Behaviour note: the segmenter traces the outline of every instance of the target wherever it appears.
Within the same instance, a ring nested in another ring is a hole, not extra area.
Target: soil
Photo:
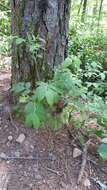
[[[0,73],[0,157],[4,157],[0,159],[0,190],[89,190],[87,189],[94,190],[103,189],[99,186],[92,180],[93,176],[96,180],[97,176],[101,183],[107,180],[107,176],[105,173],[107,170],[107,164],[99,159],[93,155],[89,155],[90,159],[99,165],[97,165],[91,162],[87,162],[82,183],[81,185],[77,185],[77,181],[79,172],[81,167],[82,156],[76,157],[78,158],[73,158],[73,149],[78,146],[72,142],[71,138],[69,136],[66,128],[56,132],[51,131],[49,128],[45,127],[45,129],[37,130],[27,127],[17,119],[14,118],[10,119],[9,111],[7,111],[11,109],[9,102],[9,97],[10,77],[11,75],[10,70],[1,70]],[[24,141],[18,144],[17,139],[21,133],[25,136]],[[100,170],[103,169],[104,171]]]

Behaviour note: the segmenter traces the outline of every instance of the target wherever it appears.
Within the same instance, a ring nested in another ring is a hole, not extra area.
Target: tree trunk
[[[98,4],[98,0],[97,0],[94,2],[93,11],[93,16],[94,18],[97,14]]]
[[[81,0],[80,5],[78,11],[78,16],[80,13],[83,2],[83,0]]]
[[[84,22],[86,13],[87,5],[88,0],[84,0],[83,5],[83,9],[82,14],[81,21]]]
[[[68,28],[69,23],[70,3],[71,0],[12,0],[11,8],[12,10],[12,36],[18,36],[25,39],[27,38],[27,35],[32,33],[35,37],[39,36],[42,40],[41,42],[42,50],[39,51],[40,57],[33,59],[25,43],[17,45],[14,40],[12,50],[12,84],[22,81],[30,81],[33,87],[35,86],[37,80],[47,80],[51,75],[55,66],[62,63],[67,55]]]
[[[98,0],[95,0],[94,5],[93,3],[92,14],[92,18],[91,29],[93,30],[95,28],[97,19],[98,19]]]
[[[103,5],[103,1],[105,0],[101,0],[100,5],[99,11],[98,22],[98,28],[100,24],[101,14]]]

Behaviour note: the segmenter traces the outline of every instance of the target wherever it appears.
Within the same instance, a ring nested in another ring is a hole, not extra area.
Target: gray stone
[[[0,159],[1,158],[5,159],[6,158],[6,154],[2,152],[0,155]]]
[[[85,185],[83,186],[90,188],[91,184],[91,183],[89,179],[85,179],[83,184]]]
[[[8,128],[8,125],[5,125],[4,127],[5,129]]]
[[[56,156],[51,152],[49,154],[49,159],[53,161],[57,160],[56,159]]]
[[[25,135],[23,134],[24,133],[20,134],[16,140],[16,142],[22,144],[23,143],[25,139]]]
[[[21,152],[17,151],[14,153],[15,157],[19,158],[20,157],[20,153]]]
[[[8,136],[8,140],[11,141],[13,140],[13,138],[10,134],[10,136]]]
[[[80,149],[76,148],[74,148],[73,153],[73,158],[76,158],[82,155],[82,151]]]

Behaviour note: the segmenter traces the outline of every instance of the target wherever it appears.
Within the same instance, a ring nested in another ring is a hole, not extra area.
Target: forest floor
[[[77,181],[81,166],[82,156],[73,156],[73,153],[76,147],[79,151],[78,145],[72,141],[73,139],[69,137],[67,130],[64,127],[61,131],[53,132],[48,129],[44,129],[37,131],[31,128],[28,128],[17,119],[11,117],[9,100],[9,96],[10,78],[11,74],[10,69],[5,69],[1,68],[0,71],[0,190],[90,190],[107,190],[107,186],[104,185],[104,181],[107,181],[107,161],[106,163],[97,158],[95,155],[88,154],[88,158],[91,158],[87,162],[84,173],[84,176],[81,185],[77,185]],[[96,182],[97,177],[99,181]]]

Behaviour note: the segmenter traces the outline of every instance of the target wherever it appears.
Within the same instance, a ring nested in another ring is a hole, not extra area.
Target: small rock
[[[8,164],[10,164],[10,161],[8,160],[5,162]]]
[[[32,182],[31,184],[30,182],[29,187],[31,190],[32,190],[33,186]]]
[[[34,150],[34,146],[32,145],[29,147],[33,150]]]
[[[82,151],[80,149],[76,148],[74,148],[73,153],[73,158],[76,158],[82,155]]]
[[[20,153],[21,152],[17,151],[14,153],[15,157],[19,158],[20,157]]]
[[[23,143],[25,139],[25,135],[23,133],[21,134],[20,134],[18,138],[17,137],[16,142],[22,144]]]
[[[6,158],[6,154],[5,153],[1,153],[0,155],[0,159],[1,158],[5,159]]]
[[[19,166],[18,164],[18,169],[22,169],[23,167],[23,165],[21,163]]]
[[[42,180],[42,176],[38,174],[35,174],[35,179],[38,180]]]
[[[8,128],[8,125],[5,125],[4,127],[5,129]]]
[[[85,179],[84,182],[84,186],[90,188],[91,184],[89,179]]]
[[[13,137],[12,136],[8,136],[8,140],[11,141],[13,140]]]
[[[30,153],[34,151],[34,146],[30,143],[33,143],[28,140],[30,139],[26,139],[23,144],[24,146],[24,150],[28,153]]]
[[[49,158],[51,161],[55,161],[56,160],[56,156],[51,152],[49,154]]]

